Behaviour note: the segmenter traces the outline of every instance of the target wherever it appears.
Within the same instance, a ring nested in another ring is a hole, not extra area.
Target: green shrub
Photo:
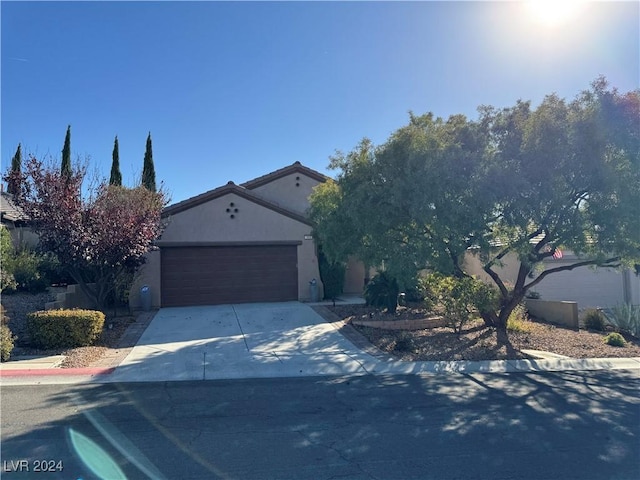
[[[399,293],[399,287],[397,281],[386,272],[380,272],[372,278],[366,286],[364,292],[364,297],[368,305],[379,307],[386,307],[388,313],[393,313],[396,311]]]
[[[24,249],[16,253],[16,254],[10,262],[13,275],[17,284],[17,289],[31,293],[38,293],[46,291],[49,281],[40,271],[40,266],[42,259],[42,255],[36,253],[28,249]]]
[[[626,344],[624,337],[620,334],[616,332],[611,332],[613,333],[610,333],[604,337],[604,343],[605,343],[612,346],[620,347],[624,347]]]
[[[0,292],[6,293],[14,291],[17,287],[17,284],[13,275],[12,260],[15,252],[9,231],[4,225],[0,225]]]
[[[605,317],[601,310],[596,309],[592,308],[586,310],[583,315],[583,323],[585,328],[592,330],[600,331],[604,331],[606,326]]]
[[[416,344],[413,337],[409,334],[403,331],[403,334],[399,335],[395,343],[395,347],[394,349],[398,352],[414,353],[417,349]]]
[[[507,320],[507,330],[512,332],[527,333],[531,332],[533,330],[533,326],[529,318],[526,308],[524,304],[518,304],[510,314]]]
[[[405,300],[408,302],[416,303],[420,302],[424,302],[425,299],[419,287],[419,284],[415,285],[416,286],[406,288],[404,292],[405,294]]]
[[[63,266],[55,255],[51,253],[46,253],[40,256],[39,267],[39,271],[42,277],[46,278],[51,285],[68,285],[77,283]]]
[[[626,332],[640,339],[640,305],[621,304],[608,311],[607,312],[607,319],[617,330]]]
[[[39,311],[27,315],[27,327],[34,346],[44,349],[69,348],[91,345],[99,336],[103,328],[105,317],[102,312],[91,310],[60,310]]]
[[[425,300],[441,311],[446,322],[455,332],[460,333],[464,325],[475,312],[495,310],[497,303],[497,295],[495,290],[483,282],[471,277],[460,278],[434,273],[423,278],[420,283]]]
[[[7,325],[3,321],[0,325],[0,360],[4,362],[8,360],[13,349],[15,340],[17,340],[17,337],[13,335],[11,331]]]
[[[13,274],[5,270],[4,265],[0,271],[0,292],[5,293],[11,293],[16,291],[18,285]]]
[[[345,276],[345,266],[340,263],[335,263],[331,264],[325,261],[324,262],[320,262],[319,267],[320,276],[324,287],[324,299],[334,299],[343,293]]]

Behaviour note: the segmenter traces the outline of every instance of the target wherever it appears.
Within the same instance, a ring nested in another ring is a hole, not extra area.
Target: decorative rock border
[[[447,326],[443,317],[431,317],[430,318],[406,320],[394,320],[390,321],[386,320],[352,320],[351,323],[355,325],[382,329],[389,330],[415,330],[428,329]]]

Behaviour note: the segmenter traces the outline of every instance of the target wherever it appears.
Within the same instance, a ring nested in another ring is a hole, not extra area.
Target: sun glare
[[[528,14],[538,23],[548,27],[554,27],[566,24],[575,18],[578,12],[584,4],[584,0],[531,0],[526,3]]]

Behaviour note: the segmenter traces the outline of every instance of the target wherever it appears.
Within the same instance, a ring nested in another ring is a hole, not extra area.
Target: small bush
[[[481,281],[471,277],[458,278],[435,273],[427,276],[421,280],[420,285],[426,302],[440,309],[448,326],[452,328],[455,332],[460,333],[466,322],[471,318],[472,314],[483,311],[495,310],[497,303],[497,295],[495,290]]]
[[[604,331],[606,326],[605,317],[601,310],[594,309],[587,309],[584,313],[583,321],[585,328],[592,330],[600,331]]]
[[[18,339],[12,333],[8,326],[3,322],[0,325],[0,360],[4,362],[8,360],[12,351],[14,347],[14,342]]]
[[[409,287],[405,289],[405,298],[406,302],[418,303],[419,302],[424,302],[425,298],[421,292],[419,286],[415,286],[413,287]]]
[[[507,320],[507,330],[512,332],[527,333],[531,332],[533,330],[533,326],[529,319],[528,314],[526,308],[523,304],[518,304],[510,314]]]
[[[39,267],[39,271],[42,277],[46,278],[51,285],[67,285],[77,283],[59,261],[56,256],[51,253],[46,253],[40,257]]]
[[[3,267],[0,271],[0,292],[5,293],[12,293],[16,291],[18,285],[13,274],[7,271]]]
[[[59,310],[39,311],[27,315],[27,327],[34,346],[44,349],[71,348],[91,345],[98,337],[103,329],[105,317],[101,311],[78,310]]]
[[[336,263],[330,264],[326,262],[322,262],[319,266],[320,275],[324,288],[324,298],[331,300],[336,298],[343,292],[344,286],[345,272],[346,270],[344,264]]]
[[[613,333],[610,333],[604,337],[604,343],[605,343],[612,346],[620,347],[624,347],[626,344],[624,337],[620,334],[616,332],[611,332]]]
[[[43,256],[27,249],[24,249],[16,254],[10,262],[14,278],[17,284],[17,289],[31,293],[40,293],[47,290],[48,284],[48,279],[40,272],[40,267]]]
[[[640,305],[621,304],[608,311],[607,318],[609,321],[617,330],[626,332],[640,339]]]
[[[413,338],[410,334],[405,334],[400,335],[397,339],[395,343],[395,351],[401,352],[414,353],[416,350],[416,346],[415,342]]]
[[[385,272],[381,272],[374,276],[366,286],[363,294],[367,304],[378,307],[386,307],[388,313],[393,313],[396,311],[399,292],[399,287],[397,282],[395,279]]]

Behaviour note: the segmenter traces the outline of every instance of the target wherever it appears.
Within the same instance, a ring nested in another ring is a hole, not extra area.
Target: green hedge
[[[104,324],[105,316],[101,311],[87,310],[61,310],[37,311],[28,315],[27,322],[28,331],[34,346],[44,349],[71,348],[91,345],[98,337],[102,331]]]
[[[3,323],[0,326],[0,360],[3,362],[7,361],[10,357],[10,355],[14,347],[14,342],[18,337],[14,336],[8,326]]]

